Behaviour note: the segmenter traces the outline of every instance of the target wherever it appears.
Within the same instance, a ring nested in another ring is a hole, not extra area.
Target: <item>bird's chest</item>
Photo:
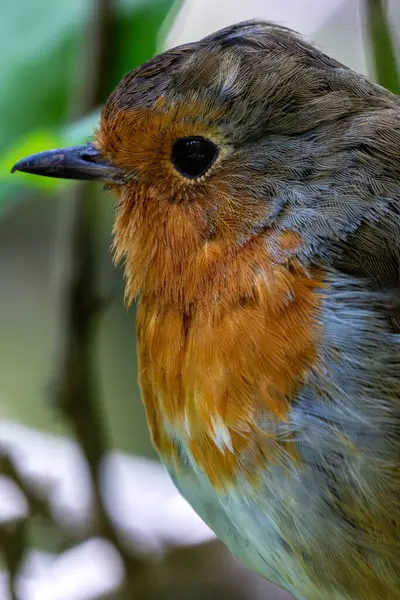
[[[143,299],[139,307],[137,321],[140,379],[149,424],[155,446],[164,459],[180,467],[179,442],[184,442],[193,459],[216,489],[222,490],[238,475],[253,481],[258,468],[281,462],[282,452],[295,462],[298,458],[290,440],[277,440],[276,427],[287,419],[291,400],[315,358],[315,329],[313,309],[318,306],[308,278],[296,297],[286,309],[274,311],[259,298],[229,305],[201,306],[187,315],[172,307],[164,308]],[[271,424],[268,436],[259,423],[267,418]]]

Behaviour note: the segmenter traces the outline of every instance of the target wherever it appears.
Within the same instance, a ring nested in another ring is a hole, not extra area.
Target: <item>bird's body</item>
[[[126,260],[127,298],[138,297],[137,329],[141,385],[153,442],[181,492],[237,557],[265,577],[290,590],[298,600],[400,600],[400,344],[399,313],[400,185],[400,99],[317,51],[291,31],[268,24],[250,22],[228,28],[200,42],[169,51],[126,76],[105,105],[95,144],[100,156],[107,159],[107,176],[118,199],[115,233],[116,258]],[[113,185],[110,168],[120,177]]]

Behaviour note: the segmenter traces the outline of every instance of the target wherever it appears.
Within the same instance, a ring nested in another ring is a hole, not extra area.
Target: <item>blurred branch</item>
[[[396,52],[392,34],[388,18],[388,9],[386,0],[365,0],[365,13],[367,29],[372,48],[372,54],[374,63],[375,77],[378,83],[396,94],[400,94],[400,79],[397,62]]]
[[[97,208],[97,197],[90,183],[85,183],[74,188],[64,200],[68,211],[63,240],[61,273],[63,278],[61,294],[64,313],[60,362],[54,397],[56,406],[68,420],[84,453],[89,467],[94,493],[94,518],[98,534],[110,540],[120,553],[124,563],[127,584],[120,597],[133,599],[143,572],[143,564],[139,558],[132,557],[119,538],[104,506],[100,486],[100,464],[110,448],[99,409],[93,362],[97,321],[104,304],[96,289],[96,271],[95,228]],[[88,23],[82,60],[81,80],[72,103],[74,118],[82,117],[104,101],[104,89],[109,80],[115,25],[113,0],[99,0],[93,4],[93,14]]]
[[[70,528],[61,527],[54,517],[49,498],[50,490],[39,487],[26,479],[18,467],[16,462],[6,449],[0,448],[0,474],[11,480],[25,499],[27,506],[27,514],[20,515],[0,523],[0,549],[3,554],[6,567],[10,577],[10,592],[12,600],[18,600],[16,589],[16,582],[22,562],[29,547],[27,529],[31,519],[39,517],[56,530],[61,538],[63,547],[70,547],[84,540],[89,531],[84,534],[78,533]]]
[[[27,518],[15,518],[17,519],[0,524],[1,549],[2,549],[6,567],[9,575],[9,584],[11,600],[18,600],[17,589],[17,578],[24,555],[27,547],[26,538],[26,532]]]
[[[51,483],[47,486],[34,484],[23,475],[12,455],[7,452],[7,450],[0,447],[0,473],[12,481],[21,493],[26,501],[28,510],[26,519],[23,519],[24,523],[29,519],[38,518],[42,519],[45,523],[54,528],[60,536],[63,548],[71,547],[83,541],[88,537],[98,532],[90,530],[84,531],[77,531],[76,529],[66,526],[62,526],[56,519],[53,513],[50,500],[50,495],[53,487]],[[14,565],[15,561],[12,556],[15,551],[12,547],[10,538],[1,536],[0,539],[0,548],[2,548],[5,555],[7,564],[11,561]],[[28,548],[29,544],[24,543],[19,550],[19,544],[15,545],[18,552],[23,550],[23,554]],[[8,523],[4,526],[7,531],[10,529]],[[0,524],[0,533],[3,529],[3,524]],[[7,539],[10,543],[10,548],[7,547]],[[21,554],[19,563],[24,555]],[[22,530],[18,532],[19,537],[22,532]],[[26,535],[23,540],[26,542]]]
[[[18,600],[17,589],[17,578],[28,544],[26,543],[27,533],[27,514],[15,514],[15,516],[10,516],[10,518],[0,522],[0,550],[2,553],[9,577],[9,588],[11,600]],[[13,462],[3,449],[4,448],[0,448],[0,473],[8,478],[21,490],[19,474]]]
[[[115,0],[92,0],[92,14],[88,22],[87,30],[84,34],[84,44],[82,54],[82,67],[79,72],[79,78],[76,93],[71,103],[71,120],[82,118],[95,109],[104,102],[110,92],[109,86],[111,79],[116,32]]]
[[[43,493],[43,489],[39,494],[37,487],[30,484],[21,474],[13,458],[5,451],[0,448],[0,473],[13,481],[13,482],[22,493],[27,501],[29,510],[29,516],[40,516],[51,522],[53,521],[49,502],[47,496]]]
[[[18,600],[16,587],[19,570],[27,548],[26,537],[27,515],[17,515],[0,523],[0,547],[9,576],[9,588],[11,600]],[[0,473],[10,479],[19,489],[23,493],[19,474],[12,460],[2,448],[0,448]]]

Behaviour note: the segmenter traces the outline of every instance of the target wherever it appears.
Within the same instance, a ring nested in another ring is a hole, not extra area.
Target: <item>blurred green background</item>
[[[77,186],[56,180],[9,174],[12,164],[22,156],[44,149],[84,142],[91,135],[98,118],[98,110],[82,115],[79,106],[86,85],[82,78],[82,67],[92,50],[87,38],[94,9],[91,1],[71,0],[55,4],[52,0],[19,1],[2,5],[0,24],[0,50],[4,59],[0,62],[0,238],[1,306],[0,317],[1,347],[0,382],[0,416],[48,430],[65,431],[62,421],[56,418],[49,402],[48,385],[54,374],[54,357],[59,345],[57,322],[62,317],[60,299],[62,288],[62,250],[59,243],[63,236],[66,197],[61,188]],[[113,199],[99,187],[94,191],[98,195],[93,233],[96,245],[96,268],[100,292],[110,298],[110,305],[101,318],[96,336],[96,370],[99,377],[99,400],[114,446],[131,452],[152,455],[137,385],[134,312],[124,309],[121,270],[112,266],[110,253]],[[102,70],[102,88],[99,93],[99,105],[125,73],[155,54],[162,42],[158,34],[174,4],[172,0],[121,0],[114,3],[112,19],[113,39],[106,65]]]

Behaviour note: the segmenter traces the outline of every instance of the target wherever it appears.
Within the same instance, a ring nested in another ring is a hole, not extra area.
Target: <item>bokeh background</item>
[[[337,59],[399,93],[397,62],[399,56],[400,6],[397,0],[216,0],[13,0],[0,7],[0,533],[0,600],[81,600],[113,598],[122,600],[215,599],[288,599],[288,595],[247,571],[232,558],[174,489],[151,447],[138,387],[135,342],[135,308],[124,308],[122,270],[113,266],[110,251],[113,208],[112,198],[98,186],[8,174],[14,162],[30,152],[87,141],[96,125],[101,104],[124,74],[163,49],[198,38],[235,21],[256,17],[280,22],[299,31]]]

